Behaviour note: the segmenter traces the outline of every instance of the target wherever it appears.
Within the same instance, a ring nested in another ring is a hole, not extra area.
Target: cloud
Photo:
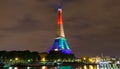
[[[43,26],[40,27],[40,23],[39,20],[35,20],[30,18],[31,17],[26,17],[24,18],[23,19],[18,21],[17,25],[14,26],[9,28],[2,28],[1,31],[5,31],[18,32],[28,32],[38,30]]]

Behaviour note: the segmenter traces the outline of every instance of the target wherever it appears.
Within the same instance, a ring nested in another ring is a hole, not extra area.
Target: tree
[[[61,51],[50,51],[47,56],[47,60],[49,61],[53,61],[51,62],[58,60],[71,60],[75,59],[75,58],[74,54],[66,54]]]

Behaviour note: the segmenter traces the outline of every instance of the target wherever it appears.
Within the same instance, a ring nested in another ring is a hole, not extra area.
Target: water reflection
[[[47,66],[42,66],[41,69],[48,69]]]
[[[6,69],[120,69],[114,64],[110,64],[112,65],[86,65],[72,66],[48,66],[34,67],[10,67]]]
[[[60,66],[59,69],[73,69],[73,67],[71,66]]]
[[[27,67],[27,69],[31,69],[31,67]]]
[[[97,69],[97,65],[80,65],[82,66],[78,66],[77,69]]]

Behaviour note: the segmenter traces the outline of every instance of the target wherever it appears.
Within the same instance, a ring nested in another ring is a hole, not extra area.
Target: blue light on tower
[[[62,37],[57,37],[59,38],[56,38],[52,47],[50,50],[53,50],[58,51],[58,50],[62,52],[63,53],[68,54],[72,54],[72,52],[67,43],[66,39]]]

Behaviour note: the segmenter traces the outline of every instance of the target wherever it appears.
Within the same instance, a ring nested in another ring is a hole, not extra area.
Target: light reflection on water
[[[117,66],[116,68],[114,64],[113,67],[106,65],[101,66],[99,65],[81,65],[77,66],[49,66],[35,67],[10,67],[7,69],[119,69]]]

